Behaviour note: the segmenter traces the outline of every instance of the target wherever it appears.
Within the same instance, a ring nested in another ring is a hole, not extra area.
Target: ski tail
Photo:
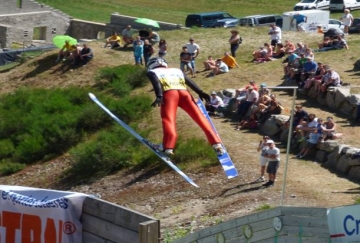
[[[220,155],[217,156],[220,163],[221,164],[228,179],[238,176],[238,173],[226,149],[223,143],[221,142],[221,146],[222,146],[225,152],[224,154]],[[211,119],[208,114],[204,105],[200,98],[199,98],[196,103],[203,115],[204,115],[211,125],[215,134],[217,135],[220,140],[221,141],[221,139]]]
[[[183,172],[173,163],[169,157],[160,151],[156,150],[153,146],[151,146],[152,143],[142,137],[135,131],[129,126],[120,119],[117,117],[106,107],[98,100],[94,94],[90,93],[89,92],[89,97],[101,108],[109,115],[119,124],[124,128],[143,144],[146,146],[164,162],[180,175],[188,182],[192,185],[196,187],[199,187],[196,183]]]

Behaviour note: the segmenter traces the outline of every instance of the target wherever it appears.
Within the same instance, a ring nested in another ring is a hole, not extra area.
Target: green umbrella
[[[56,47],[61,48],[65,45],[65,41],[70,41],[68,42],[72,45],[76,45],[77,44],[77,40],[67,35],[58,35],[56,36],[52,39],[52,40],[53,43]]]
[[[160,27],[158,23],[156,21],[146,18],[139,18],[135,20],[135,22],[143,24],[150,26],[156,27],[158,28]]]

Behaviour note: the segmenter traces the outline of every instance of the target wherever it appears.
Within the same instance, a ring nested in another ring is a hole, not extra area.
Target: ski
[[[221,141],[221,144],[225,152],[225,153],[219,156],[218,154],[217,156],[219,161],[224,170],[225,173],[228,179],[234,178],[234,177],[238,176],[238,173],[226,149],[223,143]],[[196,102],[200,110],[206,118],[210,123],[213,129],[213,130],[217,135],[220,139],[220,137],[211,119],[208,114],[204,105],[200,98],[199,98],[197,102]]]
[[[94,94],[90,93],[89,92],[89,97],[100,107],[107,113],[119,124],[135,137],[137,139],[146,146],[163,161],[168,165],[188,182],[192,185],[196,187],[200,187],[198,185],[194,183],[192,179],[190,178],[175,165],[167,155],[162,152],[155,149],[152,145],[152,143],[142,137],[129,126],[117,117],[99,101]]]

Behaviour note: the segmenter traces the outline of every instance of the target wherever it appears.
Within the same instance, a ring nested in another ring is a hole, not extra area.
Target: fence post
[[[160,241],[160,222],[157,220],[151,220],[139,224],[139,243],[159,243]]]

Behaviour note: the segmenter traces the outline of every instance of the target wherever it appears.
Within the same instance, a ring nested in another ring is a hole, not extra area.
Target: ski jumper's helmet
[[[162,58],[158,57],[154,57],[149,60],[147,64],[148,70],[150,70],[160,67],[168,67],[167,62]]]

